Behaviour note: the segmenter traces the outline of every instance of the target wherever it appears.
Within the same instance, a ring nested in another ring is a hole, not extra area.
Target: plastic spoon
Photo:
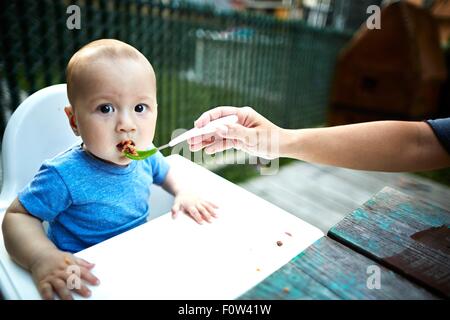
[[[168,147],[172,147],[190,138],[198,136],[215,132],[217,128],[223,125],[236,123],[238,121],[238,117],[235,115],[232,115],[224,117],[212,121],[203,127],[201,128],[193,128],[171,140],[169,143],[164,145],[157,148],[153,148],[148,150],[136,150],[137,156],[131,154],[127,152],[124,153],[126,157],[135,160],[143,160],[153,155],[158,151],[164,149]]]

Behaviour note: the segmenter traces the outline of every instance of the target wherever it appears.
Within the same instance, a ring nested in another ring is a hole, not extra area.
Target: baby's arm
[[[26,269],[30,271],[41,295],[45,299],[52,299],[55,292],[63,299],[71,299],[72,297],[67,284],[67,279],[72,274],[67,272],[67,268],[71,265],[77,265],[80,269],[81,278],[92,284],[97,284],[98,280],[90,271],[94,265],[69,253],[61,251],[48,239],[44,231],[41,221],[28,213],[27,211],[16,198],[6,211],[2,226],[5,247],[13,260]],[[90,295],[90,290],[79,280],[80,288],[74,290],[81,295],[86,297]]]
[[[176,173],[173,169],[169,169],[162,187],[171,194],[175,196],[174,204],[171,209],[173,218],[175,218],[179,211],[182,210],[194,219],[197,223],[202,224],[202,221],[212,222],[212,217],[216,217],[215,209],[219,208],[215,204],[200,198],[200,197],[189,191],[187,187],[182,185],[176,177]]]

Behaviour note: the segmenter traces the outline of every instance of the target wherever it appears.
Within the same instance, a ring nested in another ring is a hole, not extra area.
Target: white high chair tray
[[[191,188],[205,198],[219,205],[218,213],[219,217],[211,224],[199,225],[182,213],[174,220],[166,214],[143,225],[78,253],[78,256],[96,264],[92,272],[101,280],[100,286],[90,286],[92,293],[91,299],[235,299],[270,275],[324,235],[322,231],[294,216],[182,157],[176,155],[167,158],[171,166]],[[16,288],[21,298],[30,299],[40,298],[28,274],[21,273],[20,287]]]

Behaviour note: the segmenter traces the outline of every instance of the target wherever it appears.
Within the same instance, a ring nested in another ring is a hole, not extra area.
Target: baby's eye
[[[134,107],[135,112],[141,113],[145,111],[148,107],[147,105],[143,104],[139,104]]]
[[[98,108],[99,111],[105,114],[109,113],[114,111],[114,107],[110,104],[102,104],[104,105],[100,105]]]

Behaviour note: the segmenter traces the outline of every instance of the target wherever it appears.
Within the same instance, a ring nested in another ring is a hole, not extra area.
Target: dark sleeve
[[[430,126],[434,132],[440,142],[445,149],[450,155],[450,118],[441,118],[443,119],[428,120],[426,121]]]

